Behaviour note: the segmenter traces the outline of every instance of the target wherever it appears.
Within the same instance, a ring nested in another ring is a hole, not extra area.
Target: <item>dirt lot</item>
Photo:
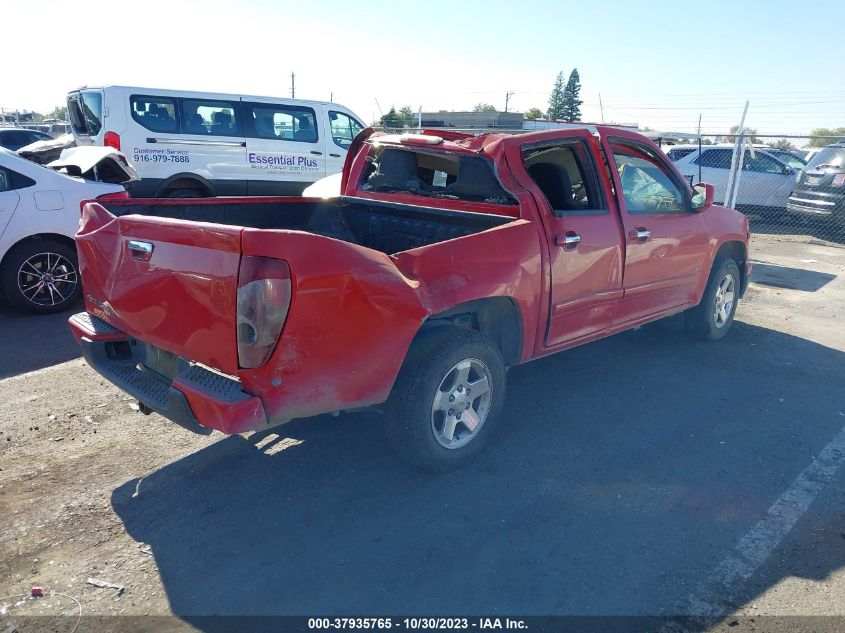
[[[265,437],[197,437],[155,415],[144,417],[131,408],[133,402],[84,365],[64,323],[68,315],[36,318],[0,311],[0,597],[28,592],[32,584],[79,598],[86,614],[173,614],[202,629],[194,617],[213,614],[558,614],[845,615],[845,408],[845,249],[760,236],[754,240],[755,278],[731,335],[715,345],[689,341],[675,318],[511,370],[509,400],[494,444],[480,459],[457,473],[435,476],[417,471],[395,458],[385,445],[377,416],[361,414],[294,422]],[[77,605],[65,596],[13,606],[11,613],[77,613]],[[85,583],[91,576],[125,586],[124,592]]]

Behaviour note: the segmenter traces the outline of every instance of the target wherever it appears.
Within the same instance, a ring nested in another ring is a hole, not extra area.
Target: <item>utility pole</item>
[[[505,103],[504,112],[507,113],[508,111],[509,98],[515,94],[514,92],[510,92],[506,91],[505,96]]]
[[[295,74],[293,71],[291,74],[291,99],[295,98]]]
[[[603,107],[601,95],[599,92],[599,99],[601,115],[602,123],[604,124],[605,122],[603,110]]]

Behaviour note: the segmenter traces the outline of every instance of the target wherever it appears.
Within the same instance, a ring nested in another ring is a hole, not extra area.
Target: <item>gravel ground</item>
[[[0,307],[0,597],[28,592],[33,584],[80,599],[86,615],[178,615],[180,626],[204,628],[194,617],[218,614],[483,614],[668,615],[683,613],[729,616],[713,626],[731,631],[732,617],[792,616],[845,615],[845,488],[837,451],[845,420],[845,327],[845,249],[767,236],[754,239],[755,278],[729,337],[715,345],[689,341],[674,318],[511,370],[505,415],[492,447],[470,466],[447,476],[422,473],[397,460],[386,447],[377,415],[361,414],[296,421],[264,436],[197,437],[155,415],[140,416],[133,401],[85,366],[64,323],[68,315],[26,318]],[[77,604],[63,595],[10,607],[19,614],[76,614]],[[86,584],[90,576],[126,587],[123,591]]]

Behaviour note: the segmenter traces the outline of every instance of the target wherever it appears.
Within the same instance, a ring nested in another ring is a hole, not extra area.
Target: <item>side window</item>
[[[329,111],[329,117],[331,133],[334,143],[344,149],[348,149],[352,141],[359,132],[363,130],[363,125],[353,118],[344,113],[333,111]]]
[[[4,168],[0,168],[0,192],[2,192],[30,187],[36,184],[34,180],[22,174]]]
[[[744,154],[744,168],[749,171],[754,172],[783,174],[783,166],[771,157],[756,151],[755,155],[752,159],[750,152],[746,150]]]
[[[731,169],[732,153],[732,149],[707,149],[702,151],[701,155],[694,162],[703,167],[707,167],[725,169]]]
[[[601,197],[594,167],[590,158],[589,150],[582,140],[548,147],[523,149],[523,159],[528,173],[541,190],[556,214],[575,214],[598,211],[607,213]]]
[[[132,118],[146,129],[154,132],[177,133],[179,129],[176,106],[176,100],[168,97],[164,97],[133,95],[130,99],[130,108]]]
[[[11,180],[7,171],[1,168],[0,169],[0,193],[8,191],[11,189]]]
[[[243,136],[241,129],[237,103],[210,100],[190,99],[181,99],[181,133],[220,136]]]
[[[618,170],[622,193],[628,213],[634,214],[675,213],[685,211],[685,193],[658,161],[650,156],[626,145],[612,144],[613,156]]]
[[[312,108],[292,105],[263,103],[244,103],[246,135],[255,138],[316,143],[319,137],[315,112]]]

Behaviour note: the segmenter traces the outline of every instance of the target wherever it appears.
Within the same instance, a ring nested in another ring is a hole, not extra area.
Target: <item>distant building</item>
[[[467,129],[490,128],[513,130],[521,130],[523,123],[523,113],[513,112],[483,112],[467,111],[463,112],[441,111],[437,112],[421,112],[422,128],[446,128]]]

